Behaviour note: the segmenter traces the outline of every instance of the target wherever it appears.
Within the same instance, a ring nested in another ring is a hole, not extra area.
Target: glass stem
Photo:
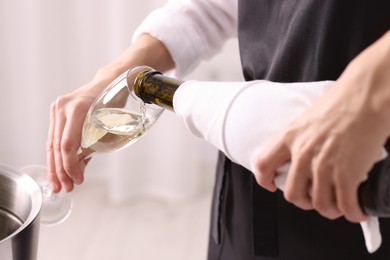
[[[78,155],[79,162],[87,161],[91,158],[93,153],[94,153],[94,150],[93,150],[89,148],[80,147],[78,150],[77,156]]]
[[[50,184],[46,184],[41,186],[40,187],[41,191],[43,196],[48,198],[52,196],[53,193],[49,185]]]

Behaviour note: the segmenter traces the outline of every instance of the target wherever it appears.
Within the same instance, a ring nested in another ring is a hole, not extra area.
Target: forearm
[[[97,82],[102,81],[106,81],[110,82],[127,70],[135,66],[142,65],[150,66],[162,72],[165,72],[175,67],[174,61],[172,59],[170,54],[163,43],[148,34],[142,34],[135,40],[133,44],[128,47],[120,56],[110,63],[99,69],[94,77],[93,81]]]
[[[356,87],[356,90],[346,88],[344,91],[349,92],[352,100],[366,108],[366,112],[367,117],[378,122],[372,126],[378,127],[380,132],[386,137],[390,135],[390,51],[390,30],[386,34],[365,50],[352,61],[338,80],[341,84]]]

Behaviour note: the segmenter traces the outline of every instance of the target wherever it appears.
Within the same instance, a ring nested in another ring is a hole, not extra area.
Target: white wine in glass
[[[134,93],[134,85],[139,83],[139,77],[144,72],[152,69],[144,65],[132,69],[124,73],[115,80],[94,102],[91,106],[85,119],[83,127],[81,145],[78,159],[83,160],[89,158],[94,152],[103,153],[116,151],[124,148],[130,145],[140,138],[157,120],[164,110],[161,106],[146,103]]]

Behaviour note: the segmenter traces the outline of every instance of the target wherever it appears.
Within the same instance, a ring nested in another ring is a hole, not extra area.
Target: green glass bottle
[[[152,103],[167,109],[173,111],[173,98],[174,94],[177,89],[184,81],[169,77],[164,75],[158,71],[146,66],[142,66],[142,70],[138,73],[134,81],[134,93],[146,103]]]

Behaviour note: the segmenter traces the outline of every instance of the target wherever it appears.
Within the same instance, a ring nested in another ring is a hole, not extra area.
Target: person
[[[289,0],[281,1],[251,0],[189,0],[168,2],[163,8],[151,13],[136,31],[133,44],[115,61],[99,70],[91,82],[71,93],[58,98],[52,105],[47,147],[48,178],[54,191],[58,192],[62,188],[70,192],[75,185],[83,182],[83,165],[78,162],[76,154],[81,138],[81,128],[86,112],[96,95],[119,74],[135,65],[148,65],[162,72],[175,69],[177,77],[185,74],[197,65],[200,59],[207,59],[217,52],[229,37],[238,37],[243,73],[246,81],[261,79],[277,82],[308,82],[335,79],[335,84],[311,107],[294,119],[291,123],[269,142],[266,149],[256,159],[256,169],[253,173],[228,159],[224,154],[219,154],[211,221],[208,260],[245,259],[388,259],[390,255],[390,219],[381,219],[382,247],[372,255],[366,252],[359,226],[354,223],[366,219],[357,202],[357,189],[372,167],[380,149],[386,143],[390,129],[389,111],[390,61],[390,2],[382,0],[372,3],[362,0],[352,2],[332,0],[326,1]],[[277,191],[273,181],[276,170],[287,161],[291,162],[284,193]]]

